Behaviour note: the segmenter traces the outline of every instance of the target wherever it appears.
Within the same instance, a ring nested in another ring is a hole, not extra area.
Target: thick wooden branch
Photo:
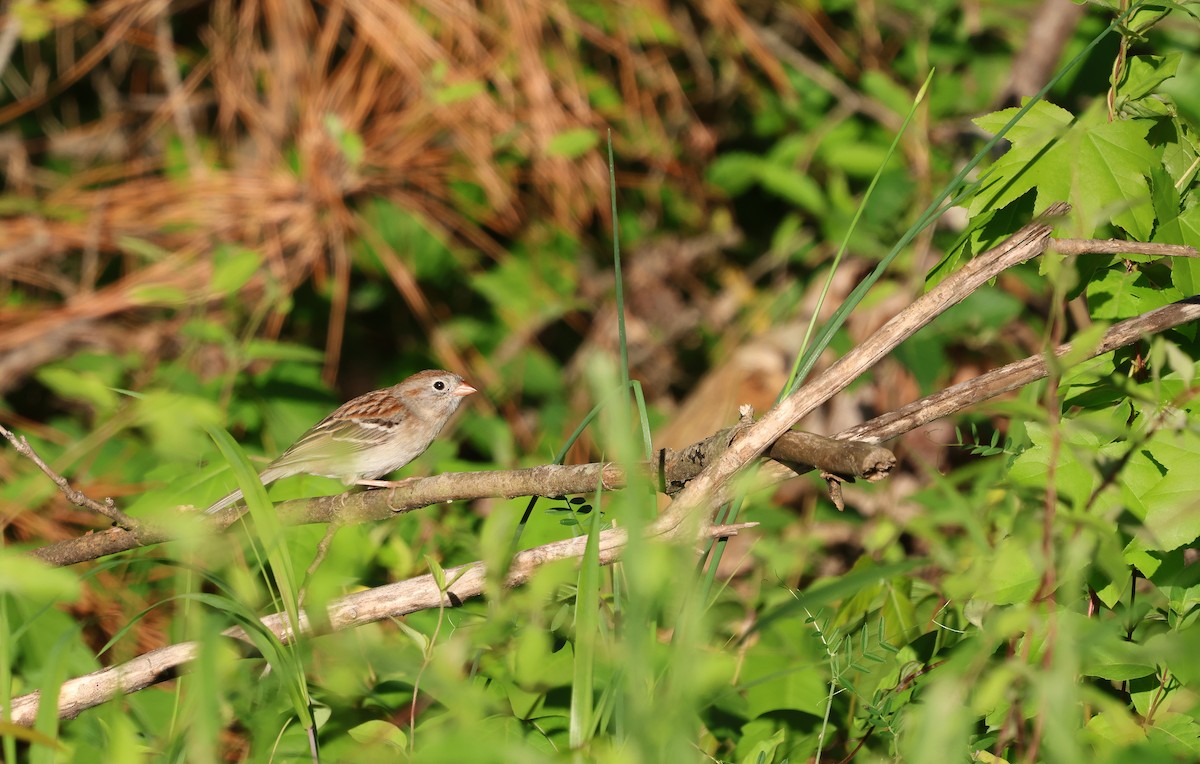
[[[486,585],[486,569],[480,561],[444,570],[447,589],[441,590],[432,575],[425,575],[355,593],[332,601],[327,608],[327,621],[320,627],[324,631],[340,631],[426,609],[455,607],[483,593]],[[64,719],[74,718],[84,711],[120,695],[134,692],[174,677],[199,654],[199,643],[190,641],[153,650],[122,664],[106,668],[64,682],[59,689],[58,716]],[[523,584],[541,567],[553,561],[582,558],[587,537],[581,536],[525,550],[513,558],[506,581],[509,587]],[[618,560],[627,541],[627,533],[619,528],[601,532],[599,542],[600,565],[608,565]],[[41,692],[34,692],[12,699],[11,722],[30,727],[36,718]],[[285,643],[295,638],[285,614],[276,613],[262,618],[263,625]],[[711,527],[708,531],[709,538],[729,537],[756,524],[741,524]],[[249,643],[248,637],[241,626],[225,630],[224,635]],[[303,634],[314,634],[313,624],[303,611],[298,620]]]
[[[545,465],[528,469],[449,473],[418,479],[400,488],[374,490],[283,502],[276,506],[284,523],[293,525],[319,523],[353,524],[388,519],[399,513],[453,501],[530,496],[552,497],[591,493],[601,483],[607,491],[625,487],[626,479],[623,468],[610,462],[579,465]],[[792,475],[812,467],[846,476],[877,480],[885,477],[896,459],[888,450],[872,444],[859,444],[806,433],[788,432],[777,441],[770,455],[788,463],[787,471]],[[118,527],[34,549],[32,555],[52,565],[66,566],[173,539],[171,532],[146,526],[135,532]],[[676,492],[728,447],[738,428],[730,428],[678,452],[664,448],[655,461],[641,466],[653,483],[665,485],[668,493]],[[236,520],[239,510],[231,509],[219,514],[209,526],[216,533]]]

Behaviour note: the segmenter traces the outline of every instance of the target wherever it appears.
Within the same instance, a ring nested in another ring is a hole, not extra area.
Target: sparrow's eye
[[[446,389],[446,386],[444,382],[439,380],[434,382],[433,388],[438,391],[442,391]]]

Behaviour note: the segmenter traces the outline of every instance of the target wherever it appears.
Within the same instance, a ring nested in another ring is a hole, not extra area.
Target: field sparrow
[[[455,374],[441,369],[420,372],[391,387],[367,393],[347,402],[309,430],[259,474],[264,486],[278,479],[304,473],[340,479],[343,483],[386,487],[398,484],[376,479],[406,465],[426,450],[458,408],[464,397],[477,391]],[[235,503],[243,497],[242,490],[237,490],[206,508],[206,513],[214,513]]]

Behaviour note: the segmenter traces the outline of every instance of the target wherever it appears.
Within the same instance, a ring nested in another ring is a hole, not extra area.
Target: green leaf
[[[764,162],[761,157],[752,154],[740,152],[730,152],[715,159],[708,167],[707,176],[709,182],[721,189],[731,196],[736,196],[742,194],[758,181],[761,166]]]
[[[145,429],[151,436],[151,444],[159,454],[176,457],[180,454],[199,454],[205,451],[204,428],[217,426],[223,421],[224,415],[216,403],[204,396],[176,393],[161,389],[152,389],[130,403],[130,411],[137,425]]]
[[[35,600],[50,600],[62,602],[76,601],[80,594],[80,585],[77,576],[67,569],[51,567],[34,558],[0,547],[0,593]]]
[[[861,569],[856,563],[855,570],[831,580],[822,580],[815,583],[796,598],[786,600],[780,605],[764,613],[755,624],[754,631],[760,631],[769,627],[774,621],[785,618],[807,609],[814,612],[836,600],[852,597],[860,591],[909,572],[926,564],[922,559],[914,558],[900,562],[881,565],[873,562],[865,563]]]
[[[328,134],[338,146],[348,163],[353,166],[358,166],[363,162],[365,151],[364,139],[356,132],[348,128],[338,114],[330,113],[324,116],[324,125]]]
[[[383,720],[370,720],[347,730],[347,734],[358,743],[368,746],[382,745],[394,749],[398,755],[407,752],[408,739],[403,730],[391,723]]]
[[[1183,298],[1183,293],[1152,278],[1150,270],[1144,269],[1129,271],[1121,264],[1108,269],[1098,278],[1094,277],[1087,288],[1087,301],[1093,317],[1102,320],[1118,320],[1141,314]]]
[[[824,192],[814,180],[795,169],[790,161],[768,161],[756,155],[735,152],[723,156],[714,161],[708,170],[708,180],[732,196],[743,193],[755,184],[799,207],[815,214],[822,214],[827,208]],[[786,157],[787,152],[781,152],[782,157]]]
[[[447,588],[447,581],[444,570],[440,564],[433,558],[428,555],[424,555],[424,559],[437,586],[441,592],[445,592]]]
[[[771,163],[762,163],[759,168],[759,180],[764,189],[770,191],[801,208],[814,214],[822,214],[826,208],[825,198],[820,187],[813,179],[789,166]]]
[[[1200,537],[1200,486],[1197,482],[1194,467],[1185,471],[1176,470],[1170,473],[1143,497],[1149,508],[1144,519],[1144,525],[1149,535],[1147,541],[1150,549],[1169,551],[1191,543]]]
[[[1161,744],[1178,757],[1184,757],[1194,761],[1200,759],[1200,725],[1192,714],[1185,714],[1172,711],[1163,711],[1156,714],[1153,719],[1154,724],[1149,728],[1148,735],[1150,741]]]
[[[1031,556],[1029,543],[1021,539],[1009,537],[1002,540],[993,551],[989,560],[978,566],[978,588],[974,593],[973,598],[996,605],[1005,605],[1027,602],[1040,585],[1041,572]]]
[[[1165,56],[1145,55],[1129,57],[1122,81],[1118,89],[1119,96],[1128,100],[1138,99],[1150,94],[1166,80],[1175,76],[1183,53],[1174,52]]]
[[[594,684],[597,658],[596,645],[599,623],[600,594],[601,580],[599,559],[600,513],[592,513],[584,554],[580,564],[575,610],[574,661],[570,708],[570,747],[577,749],[590,739],[595,728],[594,709]]]
[[[261,360],[270,361],[290,361],[310,363],[321,363],[324,359],[323,351],[307,346],[261,339],[252,339],[246,343],[242,351],[242,358],[247,361]]]
[[[577,128],[558,133],[547,143],[546,152],[549,156],[555,156],[573,159],[580,157],[592,151],[599,143],[599,135],[595,130],[588,128]]]
[[[109,381],[94,373],[82,372],[60,366],[48,366],[37,370],[35,376],[41,383],[65,400],[81,401],[94,407],[100,413],[109,414],[115,411],[120,397],[112,388]]]
[[[516,682],[523,690],[542,692],[569,684],[572,673],[572,657],[574,653],[569,644],[554,652],[550,632],[542,629],[525,629],[517,636],[515,647],[509,655],[509,667]]]
[[[1085,431],[1075,430],[1064,434],[1063,447],[1056,452],[1051,448],[1049,432],[1043,425],[1030,422],[1026,428],[1033,445],[1014,460],[1009,472],[1009,479],[1016,485],[1041,491],[1045,490],[1051,461],[1055,461],[1054,475],[1059,499],[1070,506],[1081,507],[1088,501],[1098,479],[1092,464],[1080,459],[1078,452],[1103,453],[1099,439]]]
[[[1114,638],[1096,642],[1085,652],[1081,673],[1114,681],[1125,681],[1152,675],[1155,671],[1154,661],[1142,645]]]
[[[1007,206],[1033,188],[1037,190],[1037,209],[1043,209],[1054,201],[1067,200],[1073,207],[1072,214],[1081,235],[1092,236],[1097,227],[1111,222],[1124,228],[1132,237],[1143,240],[1150,236],[1153,220],[1147,177],[1157,162],[1155,151],[1146,140],[1153,123],[1148,120],[1101,121],[1096,114],[1075,121],[1067,111],[1043,102],[1038,104],[1009,134],[1014,147],[994,164],[968,207],[972,215]],[[1013,115],[1010,109],[974,120],[982,128],[995,130]]]
[[[130,236],[119,236],[117,243],[119,248],[123,251],[140,256],[149,262],[159,262],[170,255],[170,251],[152,242]]]
[[[906,645],[920,635],[920,627],[917,621],[916,611],[911,598],[912,580],[907,578],[897,578],[888,584],[882,611],[886,632],[885,637],[887,642],[896,646]]]
[[[770,737],[757,743],[747,754],[740,759],[740,764],[761,764],[774,761],[776,751],[785,743],[785,729],[779,729]]]
[[[523,328],[540,324],[561,315],[573,305],[575,281],[577,276],[577,266],[561,253],[549,248],[543,252],[531,253],[525,257],[511,257],[501,262],[499,266],[473,276],[471,280],[472,286],[489,300],[510,327]]]
[[[129,299],[134,305],[145,306],[181,306],[187,303],[189,299],[187,292],[177,286],[157,284],[148,284],[134,287],[129,291]]]
[[[286,539],[283,526],[255,470],[240,447],[226,431],[214,426],[206,429],[224,459],[229,463],[253,520],[258,542],[268,559],[270,573],[292,633],[300,634],[299,588],[300,584]],[[280,645],[269,631],[263,630],[262,639],[255,639],[255,644],[262,649],[275,652],[275,659],[270,663],[279,673],[289,692],[296,715],[306,729],[312,728],[314,723],[305,675],[295,648],[295,640],[286,645]],[[256,631],[248,629],[248,634],[254,639]]]
[[[486,92],[486,85],[480,80],[470,80],[444,86],[435,90],[433,94],[435,102],[441,105],[448,105],[468,100]]]
[[[233,246],[220,246],[213,252],[213,271],[210,285],[213,291],[222,294],[231,294],[237,291],[249,281],[257,271],[262,261],[260,254],[248,248]]]
[[[864,71],[861,82],[864,92],[882,102],[892,110],[897,116],[905,114],[910,110],[914,99],[913,93],[903,86],[897,83],[893,76],[878,69],[872,68]]]
[[[1184,245],[1193,247],[1200,251],[1200,206],[1194,206],[1184,212],[1162,220],[1154,237],[1155,242]],[[1172,280],[1174,285],[1182,294],[1190,296],[1200,294],[1200,258],[1177,258],[1172,261]]]

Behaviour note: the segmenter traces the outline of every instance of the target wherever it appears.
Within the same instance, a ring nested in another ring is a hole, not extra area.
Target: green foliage
[[[437,508],[338,530],[313,570],[325,528],[281,527],[269,501],[343,490],[331,480],[302,476],[263,489],[254,478],[256,455],[273,456],[345,397],[320,381],[332,284],[285,288],[276,253],[229,242],[215,247],[195,281],[138,285],[125,296],[136,309],[172,320],[171,346],[153,359],[86,348],[47,363],[1,408],[52,466],[93,495],[115,494],[123,509],[170,530],[179,540],[74,569],[47,569],[16,548],[0,548],[0,704],[39,689],[46,701],[32,731],[0,724],[5,761],[99,759],[310,761],[310,734],[325,761],[603,762],[994,761],[1190,761],[1200,757],[1200,629],[1200,512],[1196,328],[1182,327],[1117,353],[1081,360],[1109,324],[1197,294],[1200,263],[1092,255],[1018,270],[962,301],[898,350],[871,384],[928,393],[974,372],[1070,338],[1073,352],[1052,361],[1050,378],[956,426],[954,442],[929,433],[903,445],[904,483],[852,487],[844,514],[819,498],[747,495],[720,517],[759,524],[697,562],[695,551],[642,537],[655,511],[652,487],[636,475],[628,489],[539,502],[522,499]],[[780,8],[787,25],[838,30],[825,49],[803,46],[842,87],[833,93],[781,53],[782,85],[759,69],[759,36],[724,38],[720,23],[698,38],[655,10],[583,2],[572,9],[584,27],[546,23],[561,38],[583,36],[579,77],[593,106],[613,119],[611,232],[541,218],[520,227],[494,214],[495,190],[454,164],[442,180],[464,219],[496,227],[505,245],[483,254],[404,195],[355,199],[361,235],[348,243],[344,369],[355,385],[383,384],[441,360],[463,358],[486,374],[490,403],[472,409],[405,474],[563,462],[572,446],[627,465],[653,451],[652,424],[669,416],[645,370],[668,361],[682,371],[660,387],[689,385],[747,335],[826,316],[808,301],[854,266],[856,289],[793,367],[799,384],[828,347],[845,348],[857,337],[839,324],[944,276],[1062,199],[1075,208],[1057,234],[1200,245],[1200,86],[1194,4],[1138,3],[1107,33],[1129,2],[1089,11],[1066,52],[1112,75],[1109,95],[1069,70],[1047,86],[1054,98],[989,112],[1029,29],[1006,4],[899,1],[878,5],[840,2]],[[489,567],[485,598],[284,644],[257,621],[279,611],[290,623],[351,591],[428,573],[444,593],[455,566],[480,559]],[[666,98],[639,94],[653,72],[623,81],[610,76],[615,50],[590,58],[598,30],[700,67],[685,89],[711,93],[719,155],[695,174],[683,158],[705,139]],[[58,722],[49,703],[66,679],[135,657],[152,645],[186,640],[197,650],[190,674]],[[733,220],[747,243],[718,268],[650,278],[688,282],[674,303],[634,279],[632,269],[653,261],[655,236],[720,234]],[[489,137],[504,150],[494,173],[539,183],[532,157],[570,165],[597,155],[597,127],[554,122]],[[46,479],[25,461],[5,459],[0,499],[21,546],[64,513]],[[329,110],[312,125],[347,178],[374,173],[373,128]],[[582,562],[546,564],[521,588],[505,587],[501,571],[518,549],[585,536]],[[435,64],[424,95],[440,106],[471,105],[507,84]],[[237,484],[249,493],[250,516],[217,538],[176,506],[203,506]],[[39,39],[79,8],[69,3],[15,2],[25,39]],[[655,312],[686,312],[714,313],[667,341],[672,358],[645,351]],[[624,110],[638,97],[660,106],[674,146],[625,129]],[[614,281],[616,343],[585,322],[603,276]],[[169,264],[173,250],[131,234],[118,243],[127,264]],[[619,565],[601,565],[600,533],[618,527],[631,533]],[[1012,146],[998,155],[962,127],[966,119]],[[179,140],[169,156],[173,183],[190,182]],[[30,294],[5,286],[4,310],[29,310]],[[80,213],[34,204],[49,223]],[[284,146],[297,174],[314,158]],[[928,227],[950,202],[963,214]],[[652,180],[615,183],[632,166]],[[240,625],[253,649],[221,634]],[[5,196],[5,214],[31,205]],[[22,405],[43,414],[30,428]]]

